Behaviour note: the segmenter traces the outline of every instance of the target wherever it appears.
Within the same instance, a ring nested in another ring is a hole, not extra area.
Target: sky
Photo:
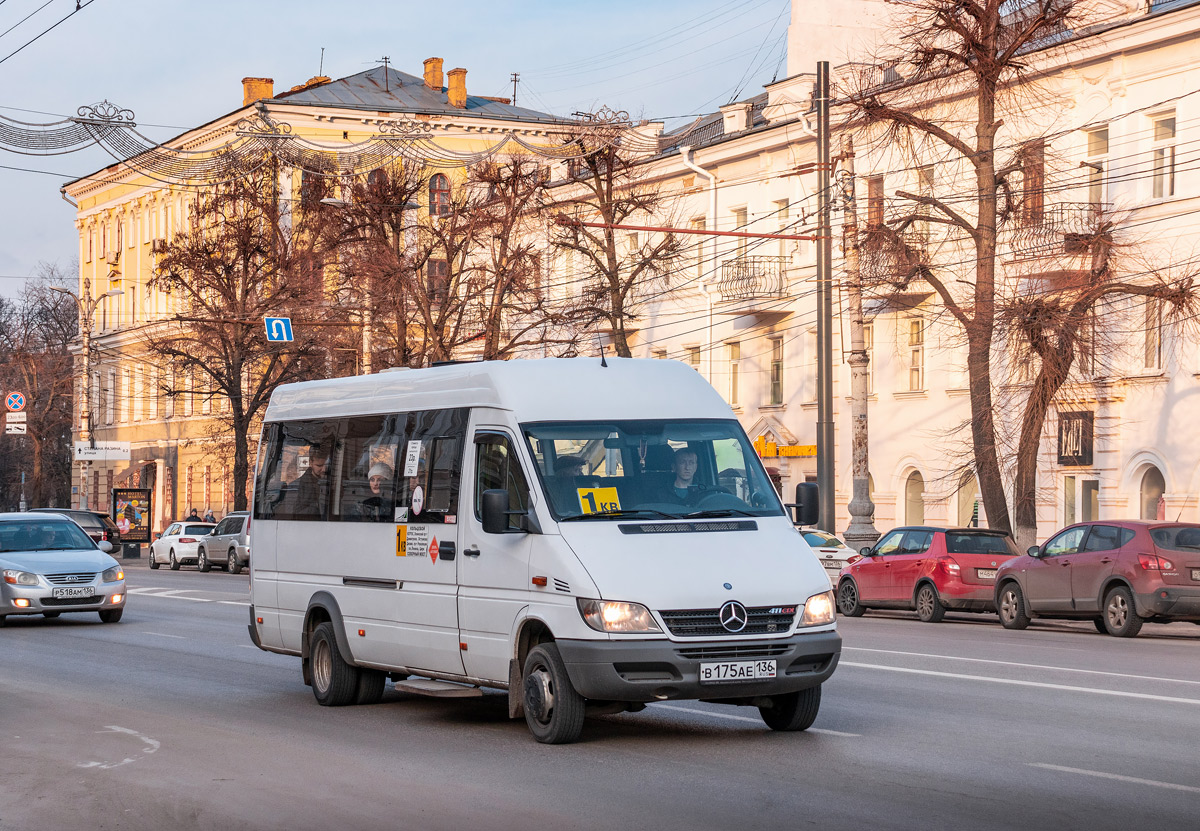
[[[730,101],[755,95],[775,77],[784,78],[789,0],[565,0],[418,2],[218,0],[184,4],[173,0],[79,0],[35,0],[0,0],[0,116],[42,124],[73,115],[77,108],[106,100],[134,111],[140,131],[161,142],[241,106],[243,76],[272,77],[279,92],[321,73],[336,79],[369,69],[386,55],[394,68],[420,77],[424,58],[443,57],[446,68],[466,67],[468,93],[511,97],[510,73],[520,72],[517,104],[561,115],[607,106],[675,126]],[[73,207],[62,200],[58,189],[66,182],[107,166],[113,159],[96,148],[67,155],[40,157],[0,150],[0,295],[16,296],[28,278],[50,263],[75,279],[78,246]]]

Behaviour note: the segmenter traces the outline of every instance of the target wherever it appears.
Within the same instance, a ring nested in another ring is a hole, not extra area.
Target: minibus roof
[[[731,408],[691,366],[675,360],[608,358],[604,367],[598,357],[474,362],[289,384],[275,389],[265,416],[267,422],[325,418],[340,416],[463,407],[490,407],[512,411],[518,422],[608,419],[734,418]]]

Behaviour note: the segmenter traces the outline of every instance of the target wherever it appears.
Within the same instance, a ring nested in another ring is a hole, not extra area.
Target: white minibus
[[[774,730],[805,730],[818,714],[821,685],[834,671],[841,651],[833,596],[826,573],[795,527],[732,410],[690,366],[669,360],[574,358],[465,363],[285,385],[276,390],[267,409],[254,488],[251,637],[261,649],[301,657],[303,677],[322,706],[379,702],[389,678],[401,691],[439,696],[481,696],[481,687],[507,691],[510,717],[523,717],[539,742],[562,743],[578,738],[586,714],[642,710],[647,703],[686,699],[756,707]]]

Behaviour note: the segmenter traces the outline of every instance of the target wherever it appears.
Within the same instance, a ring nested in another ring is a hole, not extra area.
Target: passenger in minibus
[[[392,500],[391,495],[393,475],[393,469],[386,463],[378,462],[371,467],[368,473],[368,483],[371,494],[356,504],[355,509],[356,518],[363,521],[384,521],[392,518]]]
[[[326,519],[329,513],[329,467],[330,449],[319,444],[314,444],[309,447],[309,469],[289,485],[289,492],[283,503],[283,512],[291,515]]]
[[[701,489],[695,481],[695,477],[698,467],[698,456],[696,451],[685,447],[675,451],[672,467],[674,479],[660,496],[662,501],[685,503],[693,501]]]

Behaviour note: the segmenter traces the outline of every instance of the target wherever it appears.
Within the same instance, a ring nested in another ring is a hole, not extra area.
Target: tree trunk
[[[1014,538],[1020,550],[1024,550],[1037,542],[1037,478],[1042,432],[1053,399],[1066,380],[1075,357],[1073,349],[1060,347],[1048,355],[1042,355],[1042,364],[1027,401],[1016,452],[1017,464],[1013,495],[1014,517]]]

